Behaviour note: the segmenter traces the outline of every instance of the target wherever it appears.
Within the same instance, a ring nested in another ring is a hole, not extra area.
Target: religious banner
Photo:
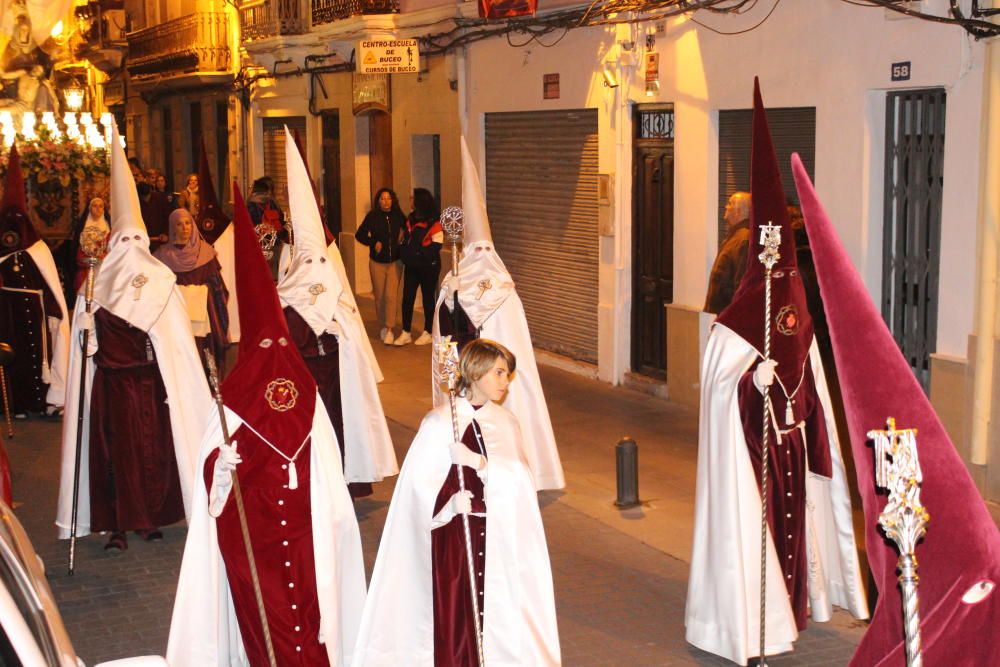
[[[489,19],[499,19],[523,16],[531,16],[535,14],[537,7],[537,0],[479,0],[479,17]]]

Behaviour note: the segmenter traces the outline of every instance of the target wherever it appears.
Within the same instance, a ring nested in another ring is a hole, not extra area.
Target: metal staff
[[[232,489],[235,499],[243,541],[249,566],[253,588],[263,632],[270,667],[276,667],[276,661],[257,571],[238,477],[235,468],[231,472]],[[209,374],[209,379],[219,416],[225,444],[231,447],[232,443],[225,414],[224,404],[220,389],[216,364],[213,356],[210,350],[204,349],[204,355]]]
[[[759,640],[760,652],[760,667],[766,667],[765,655],[766,651],[766,549],[768,533],[767,507],[770,424],[771,402],[769,386],[763,391],[762,448],[762,455],[760,475],[761,511],[760,591],[760,636]],[[757,256],[765,268],[764,346],[763,355],[765,360],[770,359],[771,341],[771,305],[772,269],[780,257],[781,228],[770,221],[760,228],[760,243],[765,249]]]
[[[919,577],[917,573],[918,566],[915,551],[917,542],[924,536],[930,517],[920,500],[920,484],[922,480],[916,445],[916,429],[897,430],[895,419],[890,417],[887,421],[887,429],[869,431],[867,437],[874,443],[876,486],[889,490],[890,497],[879,518],[879,524],[885,533],[898,547],[900,554],[897,566],[900,572],[898,579],[902,595],[907,663],[908,667],[922,667],[922,659],[917,587]]]
[[[453,335],[458,336],[458,311],[459,307],[458,292],[459,258],[458,244],[463,239],[464,225],[464,211],[459,207],[452,206],[445,209],[441,214],[440,223],[446,238],[446,242],[451,245],[452,253],[452,274],[456,279],[453,294],[452,315]]]
[[[437,346],[437,358],[440,374],[446,378],[448,385],[454,442],[458,442],[460,438],[456,402],[456,389],[458,377],[458,360],[457,342],[440,342]],[[478,658],[478,663],[481,667],[485,666],[482,631],[480,621],[478,596],[475,568],[468,515],[461,514],[464,536],[472,606]],[[456,465],[461,493],[466,490],[462,466]]]
[[[95,227],[84,227],[80,237],[80,246],[85,256],[85,261],[88,267],[85,290],[85,308],[84,315],[88,323],[82,330],[81,343],[80,371],[75,452],[70,541],[68,563],[68,574],[73,576],[75,568],[75,548],[77,536],[78,520],[80,475],[86,402],[87,358],[90,330],[93,325],[92,316],[95,270],[106,247],[105,233]]]

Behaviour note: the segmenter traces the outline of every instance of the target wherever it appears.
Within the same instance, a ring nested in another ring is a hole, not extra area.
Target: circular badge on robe
[[[298,395],[298,392],[292,380],[281,378],[270,381],[265,391],[265,397],[270,407],[274,410],[280,412],[284,412],[291,409],[295,406]]]
[[[0,235],[0,244],[6,249],[12,249],[18,247],[20,243],[20,236],[18,232],[13,230],[9,230]]]
[[[787,305],[780,309],[776,319],[776,326],[778,331],[782,334],[788,336],[795,335],[799,329],[799,317],[796,305]]]
[[[202,221],[202,226],[205,231],[209,231],[213,230],[215,226],[215,222],[210,219],[206,219]]]

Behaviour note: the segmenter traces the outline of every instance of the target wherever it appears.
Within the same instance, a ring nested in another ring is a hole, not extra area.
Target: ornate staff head
[[[889,491],[889,499],[879,519],[879,523],[886,535],[896,543],[901,553],[913,553],[917,543],[926,532],[926,527],[930,517],[920,500],[920,485],[922,478],[916,444],[917,429],[896,429],[895,419],[890,417],[887,421],[887,430],[870,430],[867,435],[873,442],[875,450],[875,465],[876,485]]]
[[[261,223],[255,227],[255,232],[263,254],[266,260],[271,260],[273,256],[273,249],[278,237],[278,230],[266,223]]]
[[[460,375],[459,370],[459,356],[457,342],[454,342],[448,337],[435,345],[435,358],[438,370],[438,377],[446,381],[450,392],[452,392],[456,389]]]
[[[95,226],[85,226],[80,236],[80,248],[88,260],[95,260],[105,253],[107,238],[106,234]]]
[[[461,241],[463,237],[464,227],[464,212],[462,208],[453,206],[445,208],[441,215],[440,222],[446,241],[452,246],[452,256],[453,274],[458,276],[458,245]]]
[[[769,220],[768,224],[760,226],[760,235],[759,244],[765,247],[758,256],[758,258],[769,272],[780,258],[779,248],[781,243],[781,227]]]

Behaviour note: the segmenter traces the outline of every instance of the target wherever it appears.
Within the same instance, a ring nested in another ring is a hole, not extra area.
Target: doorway
[[[393,188],[392,141],[392,133],[391,114],[386,112],[375,112],[369,116],[370,183],[370,199],[373,199],[376,192],[383,187]]]
[[[342,230],[341,188],[340,141],[339,110],[325,110],[322,115],[322,170],[323,178],[322,182],[325,217],[325,223],[336,240]]]
[[[666,380],[666,304],[672,303],[673,293],[674,171],[674,111],[672,103],[652,105],[637,105],[634,112],[633,159],[633,287],[631,367],[634,372],[661,380]]]

